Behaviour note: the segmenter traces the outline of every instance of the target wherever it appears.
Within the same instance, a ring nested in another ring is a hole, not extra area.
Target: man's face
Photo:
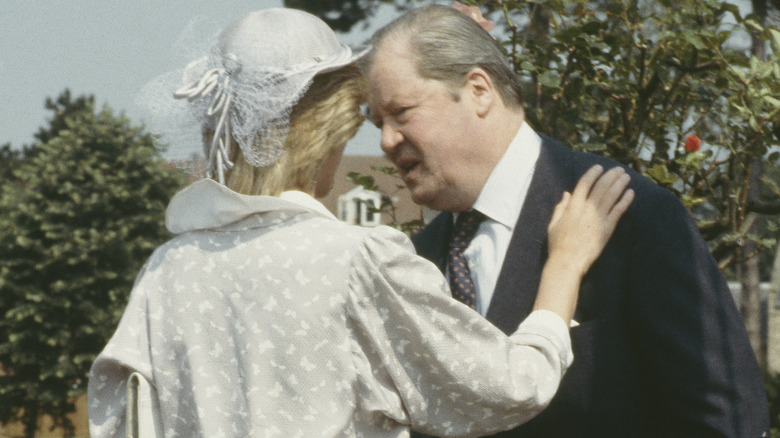
[[[368,74],[371,96],[369,102],[372,122],[381,130],[381,148],[398,169],[415,202],[437,210],[462,211],[470,208],[480,191],[482,182],[475,181],[473,177],[474,163],[479,161],[479,147],[472,141],[476,133],[473,125],[476,114],[466,88],[456,90],[461,98],[457,99],[443,82],[420,77],[403,43],[396,40],[387,40],[376,50],[374,63]]]

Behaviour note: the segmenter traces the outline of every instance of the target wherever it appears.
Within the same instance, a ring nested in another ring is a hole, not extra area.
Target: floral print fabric
[[[94,363],[89,384],[90,433],[93,438],[123,435],[127,375],[138,370],[157,388],[165,437],[337,437],[406,437],[410,427],[434,435],[475,436],[511,427],[530,418],[548,404],[572,358],[567,329],[563,321],[542,311],[533,314],[508,338],[474,311],[450,298],[447,284],[435,266],[413,254],[411,243],[403,234],[387,227],[361,228],[341,223],[320,208],[276,198],[242,196],[206,179],[185,189],[172,200],[168,213],[168,226],[179,235],[156,250],[140,274],[116,333]]]

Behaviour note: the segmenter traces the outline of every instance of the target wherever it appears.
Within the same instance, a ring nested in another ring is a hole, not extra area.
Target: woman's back
[[[270,210],[208,230],[185,232],[159,248],[153,255],[138,280],[120,327],[103,355],[127,362],[133,368],[143,370],[157,389],[166,430],[185,436],[273,436],[275,431],[286,436],[310,436],[350,434],[357,399],[352,337],[347,322],[350,264],[363,235],[369,232],[307,211]],[[148,346],[138,346],[139,330],[147,330]]]
[[[90,415],[92,436],[121,436],[126,378],[133,371],[139,372],[157,388],[165,436],[408,436],[408,428],[451,436],[467,436],[505,429],[530,418],[547,404],[571,359],[566,329],[557,316],[554,324],[529,317],[511,337],[506,337],[477,313],[449,297],[445,280],[433,264],[413,255],[410,240],[390,227],[362,228],[341,223],[312,198],[300,192],[285,192],[280,198],[239,195],[211,180],[202,180],[176,195],[168,208],[167,227],[180,235],[154,252],[138,279],[118,329],[92,367],[90,383]]]
[[[212,419],[220,424],[211,429],[205,423],[197,426],[207,436],[218,436],[219,427],[231,427],[229,435],[259,436],[274,431],[267,426],[272,423],[281,431],[301,430],[304,436],[321,433],[324,423],[342,423],[336,417],[345,416],[343,423],[349,423],[352,416],[346,406],[354,402],[353,374],[344,308],[348,271],[346,265],[337,263],[338,255],[348,253],[352,239],[334,222],[302,214],[283,220],[271,212],[248,220],[280,223],[244,231],[193,232],[180,237],[157,256],[162,258],[160,269],[149,271],[138,287],[148,292],[152,358],[156,369],[167,370],[169,374],[154,376],[161,388],[161,405],[173,408],[180,424],[197,424],[198,419]],[[263,426],[252,431],[254,425]]]

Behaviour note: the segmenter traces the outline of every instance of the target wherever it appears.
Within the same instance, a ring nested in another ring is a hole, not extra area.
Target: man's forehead
[[[383,50],[381,45],[373,64],[367,75],[371,91],[372,96],[377,95],[381,96],[381,100],[385,101],[391,98],[396,98],[408,92],[415,79],[419,79],[416,69],[407,51],[397,50],[388,47]]]
[[[417,96],[416,88],[402,80],[398,81],[392,79],[389,83],[380,78],[376,87],[372,86],[368,101],[370,114],[379,115],[385,112],[391,112],[399,107],[413,104]]]
[[[386,37],[374,47],[371,56],[371,61],[368,73],[369,75],[378,68],[393,68],[400,69],[407,65],[413,65],[412,56],[411,43],[409,37],[391,35]]]
[[[381,98],[377,92],[372,91],[369,96],[368,103],[366,110],[366,117],[376,124],[383,116],[383,114],[390,112],[391,106],[396,105],[392,99],[392,97]]]
[[[380,42],[376,43],[373,54],[376,61],[381,57],[386,56],[394,57],[400,54],[406,54],[411,53],[411,37],[401,32],[392,32],[384,37]]]

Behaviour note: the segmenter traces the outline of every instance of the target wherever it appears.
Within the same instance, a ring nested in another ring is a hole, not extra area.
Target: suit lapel
[[[448,212],[443,212],[436,217],[432,222],[417,234],[412,237],[412,241],[418,254],[436,264],[442,273],[446,272],[448,245],[453,226],[452,214]]]
[[[567,149],[543,136],[542,149],[535,168],[533,177],[509,246],[486,317],[490,321],[505,333],[512,333],[532,309],[540,281],[541,271],[547,257],[546,245],[547,229],[554,207],[561,198],[570,177],[562,175]]]

